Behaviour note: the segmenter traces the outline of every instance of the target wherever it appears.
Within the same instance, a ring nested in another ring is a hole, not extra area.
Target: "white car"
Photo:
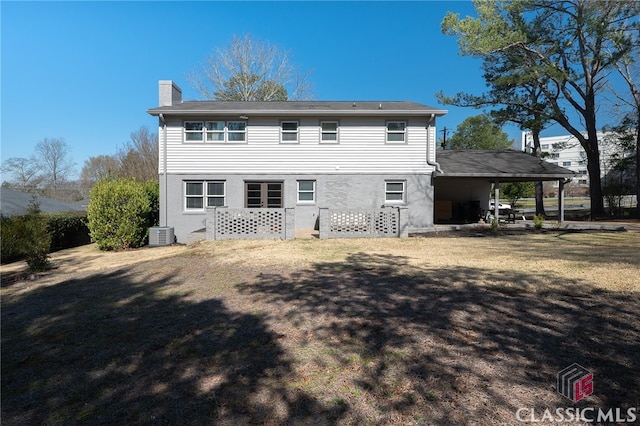
[[[498,209],[501,210],[511,210],[511,205],[509,204],[498,203]],[[490,201],[489,206],[489,210],[494,210],[494,201]]]

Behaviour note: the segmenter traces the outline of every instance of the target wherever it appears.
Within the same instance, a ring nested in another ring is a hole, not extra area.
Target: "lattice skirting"
[[[285,238],[285,209],[237,209],[229,210],[218,209],[215,215],[215,239],[272,239]]]
[[[383,236],[399,236],[399,217],[398,210],[394,209],[378,209],[376,210],[329,210],[329,236],[333,237],[346,236],[376,237]]]

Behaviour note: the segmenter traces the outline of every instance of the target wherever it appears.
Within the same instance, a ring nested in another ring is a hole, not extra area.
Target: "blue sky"
[[[449,110],[449,114],[439,120],[436,126],[454,129],[465,118],[480,111],[439,105],[434,95],[439,90],[451,95],[460,91],[481,93],[485,87],[478,60],[459,56],[455,38],[442,35],[439,24],[447,11],[459,12],[462,16],[474,13],[469,1],[372,2],[14,2],[2,1],[1,6],[1,160],[13,157],[29,157],[38,142],[45,138],[63,138],[71,148],[71,154],[78,174],[85,160],[92,156],[111,154],[129,140],[129,134],[144,125],[156,131],[157,121],[145,112],[158,104],[157,81],[163,79],[174,80],[183,90],[183,100],[199,99],[185,76],[200,64],[214,48],[227,46],[233,35],[247,33],[290,50],[294,62],[302,69],[310,69],[315,100],[409,100]],[[507,127],[508,134],[519,142],[521,132],[515,127]]]

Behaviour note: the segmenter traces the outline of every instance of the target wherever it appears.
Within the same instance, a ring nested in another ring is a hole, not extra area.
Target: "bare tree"
[[[37,164],[41,167],[45,180],[50,186],[54,196],[60,183],[64,182],[73,171],[74,164],[70,158],[70,148],[63,138],[45,138],[35,146]]]
[[[616,64],[616,68],[626,85],[628,92],[617,90],[610,86],[610,89],[617,100],[616,105],[616,110],[621,111],[621,116],[619,125],[613,126],[612,130],[617,134],[623,152],[628,153],[635,172],[634,178],[635,182],[636,208],[636,216],[640,219],[640,61],[633,55],[626,55]],[[635,34],[634,45],[640,45],[640,35]]]
[[[234,36],[228,46],[224,48],[216,48],[212,54],[207,56],[201,68],[191,72],[189,79],[194,88],[207,99],[220,100],[253,101],[269,101],[298,100],[309,99],[311,95],[311,88],[308,78],[310,71],[302,72],[291,63],[289,51],[284,50],[279,47],[268,42],[264,42],[246,33],[243,37]]]
[[[118,175],[122,176],[131,177],[141,181],[158,180],[158,164],[159,158],[158,135],[149,131],[148,127],[143,126],[130,134],[130,139],[123,148],[118,151],[116,158],[119,163]]]
[[[14,157],[6,160],[2,167],[2,172],[12,175],[12,179],[8,184],[26,192],[33,192],[42,180],[39,167],[34,157],[24,158]]]
[[[92,186],[99,180],[111,176],[117,176],[120,170],[120,164],[118,160],[115,156],[104,155],[100,155],[96,157],[91,157],[85,161],[85,162],[80,175],[80,182],[83,196],[87,198]]]

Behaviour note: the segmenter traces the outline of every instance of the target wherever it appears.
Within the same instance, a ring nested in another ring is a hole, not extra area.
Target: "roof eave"
[[[571,179],[577,175],[575,173],[559,174],[529,174],[507,173],[445,173],[435,175],[438,179],[439,177],[446,178],[444,177],[460,178],[476,178],[499,179],[521,179],[547,181],[548,180]]]
[[[154,108],[147,110],[147,113],[153,116],[158,116],[162,114],[166,116],[199,116],[224,115],[228,116],[235,115],[260,116],[407,116],[444,116],[449,111],[443,110],[344,110],[242,110],[238,109],[230,110],[175,110],[167,109],[165,110]]]

